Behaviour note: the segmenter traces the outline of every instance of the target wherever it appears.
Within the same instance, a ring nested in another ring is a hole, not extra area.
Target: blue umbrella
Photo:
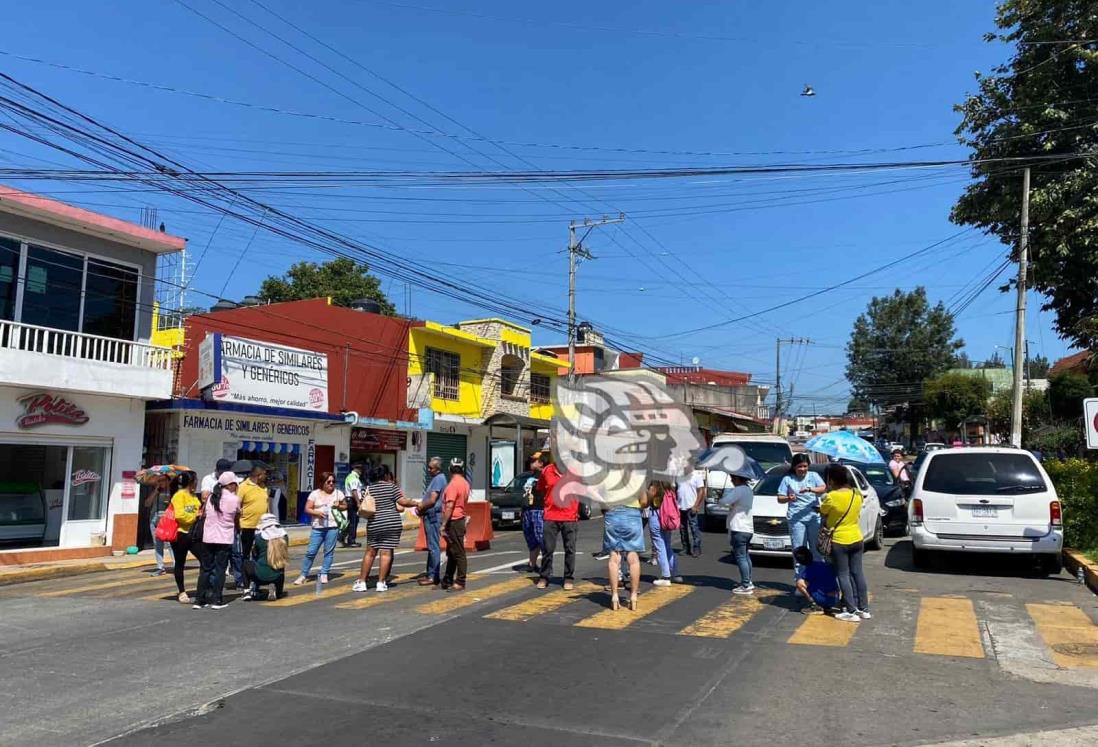
[[[765,476],[765,472],[757,461],[747,455],[741,447],[730,445],[719,445],[708,449],[699,454],[696,463],[697,467],[730,474],[750,480],[760,480]]]
[[[810,451],[825,454],[832,457],[868,463],[885,463],[877,449],[870,443],[848,431],[840,430],[822,434],[811,439],[805,443],[805,448]]]

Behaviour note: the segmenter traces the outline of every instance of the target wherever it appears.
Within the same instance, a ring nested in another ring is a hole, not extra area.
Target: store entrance
[[[0,548],[9,549],[58,545],[63,515],[65,488],[69,448],[65,446],[22,444],[0,444]]]

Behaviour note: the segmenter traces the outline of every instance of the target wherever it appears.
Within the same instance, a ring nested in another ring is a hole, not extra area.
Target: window
[[[520,385],[524,366],[523,360],[515,355],[503,355],[501,363],[500,380],[501,394],[506,397],[516,398],[523,397]]]
[[[17,241],[0,237],[0,320],[14,320],[17,288],[16,277],[18,276],[21,251],[21,244]]]
[[[929,462],[922,488],[927,491],[965,495],[1010,495],[1046,490],[1046,485],[1033,458],[1027,454],[987,453],[944,453],[938,452]]]
[[[81,296],[83,284],[84,257],[31,245],[27,249],[26,271],[20,322],[67,331],[80,331]]]
[[[95,520],[104,518],[104,510],[106,503],[106,494],[109,484],[107,476],[110,465],[110,449],[99,447],[86,447],[74,446],[72,450],[72,471],[70,475],[70,489],[68,513],[68,520]]]
[[[136,311],[138,276],[135,270],[101,260],[89,258],[88,263],[84,299],[82,332],[86,333],[120,339],[132,340],[135,336]]]
[[[551,388],[551,376],[540,374],[531,374],[530,395],[531,403],[538,404],[547,404],[550,402]]]
[[[454,353],[432,348],[426,348],[426,371],[435,375],[434,390],[434,397],[449,400],[459,400],[460,372],[460,356]]]

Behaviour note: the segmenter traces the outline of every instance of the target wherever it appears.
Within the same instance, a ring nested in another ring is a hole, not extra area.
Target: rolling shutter
[[[454,458],[459,458],[467,463],[468,459],[467,452],[467,436],[456,434],[444,434],[428,432],[426,443],[427,452],[426,456],[428,460],[436,456],[441,458],[443,474],[448,474],[450,461]],[[424,488],[428,482],[426,468],[424,474]]]

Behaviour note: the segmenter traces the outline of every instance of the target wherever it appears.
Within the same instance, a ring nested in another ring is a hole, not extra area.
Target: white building
[[[146,401],[170,397],[172,388],[172,350],[149,345],[157,256],[184,249],[184,239],[7,187],[0,187],[0,564],[61,557],[91,557],[136,543],[139,491],[132,478],[141,465]]]

